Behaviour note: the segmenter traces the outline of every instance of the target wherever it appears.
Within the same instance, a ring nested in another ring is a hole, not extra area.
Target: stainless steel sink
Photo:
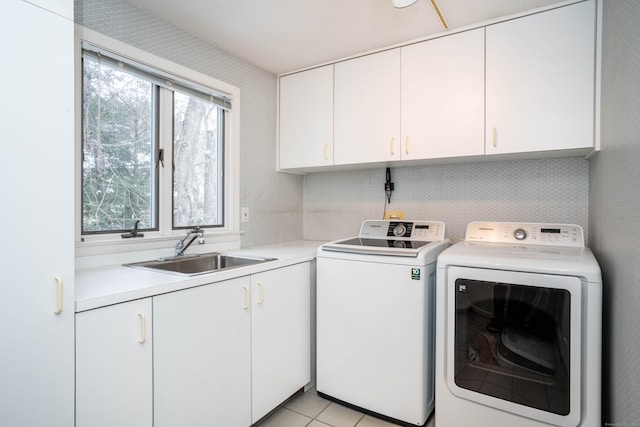
[[[275,258],[240,256],[230,255],[218,253],[209,253],[205,254],[193,255],[158,259],[157,260],[126,264],[124,265],[129,267],[153,270],[167,273],[187,276],[191,276],[208,273],[251,265],[275,260]]]

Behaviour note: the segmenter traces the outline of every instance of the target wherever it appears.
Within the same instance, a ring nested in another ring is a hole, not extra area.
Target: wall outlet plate
[[[241,212],[241,222],[244,223],[248,223],[249,221],[249,208],[247,207],[242,207]]]
[[[387,211],[386,213],[385,211],[384,219],[387,220],[404,220],[405,216],[403,211]]]

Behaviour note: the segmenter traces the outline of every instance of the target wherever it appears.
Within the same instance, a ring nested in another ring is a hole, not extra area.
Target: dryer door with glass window
[[[447,382],[451,391],[458,396],[523,416],[561,426],[576,426],[580,419],[581,279],[574,277],[457,267],[450,267],[447,279],[447,345],[446,368]]]

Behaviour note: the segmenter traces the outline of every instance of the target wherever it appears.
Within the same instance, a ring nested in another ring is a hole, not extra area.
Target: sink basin
[[[149,261],[127,264],[125,266],[136,268],[146,269],[173,274],[188,276],[203,274],[245,266],[276,260],[273,258],[228,255],[219,253],[209,253],[207,254],[191,255],[167,258]]]

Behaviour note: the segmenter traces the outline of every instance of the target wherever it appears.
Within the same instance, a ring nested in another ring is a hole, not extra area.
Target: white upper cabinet
[[[595,147],[596,89],[596,0],[588,0],[505,21],[396,48],[341,61],[331,65],[281,78],[280,113],[280,168],[299,171],[337,168],[428,163],[432,159],[452,159],[502,154],[522,158],[589,154]],[[328,111],[333,107],[333,163],[328,159],[330,151]],[[328,69],[320,85],[319,71],[333,66],[333,87]],[[308,99],[286,93],[313,93]],[[291,91],[294,78],[300,86]]]
[[[2,309],[0,313],[0,336],[2,340],[0,356],[0,423],[4,426],[73,426],[74,422],[74,98],[74,51],[73,22],[22,0],[4,1],[0,18],[0,39],[2,58],[3,102],[0,106],[2,121],[2,155],[0,159],[0,196],[3,206],[1,215],[5,245],[2,257]]]
[[[407,46],[401,48],[401,100],[402,160],[438,158],[479,155],[484,154],[484,27]]]
[[[279,142],[279,168],[284,169],[333,165],[333,64],[322,67],[286,76],[280,77]]]
[[[334,121],[334,165],[382,162],[381,161],[400,160],[400,49],[394,49],[341,62],[335,64]]]
[[[592,147],[594,143],[595,23],[595,1],[588,1],[492,25],[486,28],[486,154],[531,152]]]

